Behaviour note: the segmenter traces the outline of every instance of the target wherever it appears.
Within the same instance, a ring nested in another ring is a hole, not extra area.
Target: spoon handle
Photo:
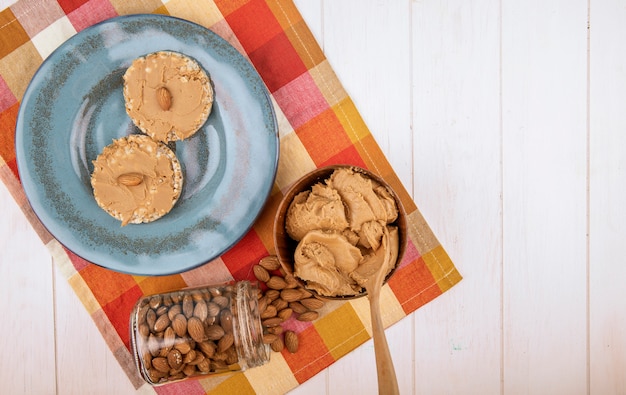
[[[379,394],[384,395],[390,394],[394,395],[399,394],[399,391],[396,374],[386,338],[380,312],[380,302],[379,304],[380,288],[369,295],[371,317],[374,347],[377,370]]]

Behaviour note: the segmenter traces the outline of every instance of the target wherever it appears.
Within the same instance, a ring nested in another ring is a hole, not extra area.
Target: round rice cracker
[[[183,182],[183,174],[180,162],[173,151],[166,145],[147,136],[138,134],[134,134],[115,140],[104,148],[101,154],[93,161],[94,167],[91,177],[91,183],[95,199],[98,205],[109,214],[122,222],[122,226],[129,224],[136,224],[153,222],[171,211],[181,195]],[[137,184],[123,180],[119,176],[128,177],[130,173],[131,177],[141,176],[141,181]],[[163,174],[158,174],[154,167],[164,170]],[[150,164],[155,166],[150,170]]]
[[[135,59],[126,71],[123,77],[124,83],[123,91],[126,111],[133,122],[141,131],[156,140],[167,142],[187,139],[197,132],[200,127],[205,123],[212,109],[214,98],[214,92],[209,76],[201,66],[193,59],[180,53],[169,51],[158,51]],[[162,88],[166,89],[169,97],[167,109],[163,107],[159,99]]]

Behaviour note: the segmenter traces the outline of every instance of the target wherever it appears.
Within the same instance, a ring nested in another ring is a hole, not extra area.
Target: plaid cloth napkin
[[[368,302],[364,298],[345,302],[333,302],[326,306],[320,319],[312,323],[294,323],[293,327],[300,333],[300,350],[294,355],[287,352],[273,353],[270,364],[230,376],[177,383],[152,389],[139,378],[129,348],[129,314],[134,303],[143,295],[189,286],[252,278],[251,266],[261,258],[273,253],[272,224],[275,211],[284,191],[299,177],[317,167],[331,164],[346,163],[368,168],[386,179],[399,194],[409,215],[409,245],[402,264],[382,292],[383,322],[388,326],[398,321],[455,285],[461,277],[390,166],[291,0],[170,0],[164,4],[158,0],[127,1],[119,0],[22,0],[0,12],[0,177],[16,199],[53,256],[56,263],[86,308],[135,387],[158,393],[210,394],[221,393],[284,393],[310,378],[370,338],[371,334]],[[59,45],[77,32],[104,19],[130,13],[161,13],[187,19],[209,28],[227,40],[250,60],[263,79],[272,97],[279,123],[280,143],[280,161],[274,188],[266,206],[254,226],[236,246],[219,258],[191,271],[171,276],[145,277],[117,273],[92,264],[66,250],[44,228],[32,212],[19,181],[14,148],[15,126],[20,100],[30,80],[43,60]]]

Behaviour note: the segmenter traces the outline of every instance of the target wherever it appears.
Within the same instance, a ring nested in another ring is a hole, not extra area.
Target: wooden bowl
[[[296,195],[311,188],[314,184],[321,183],[328,179],[335,170],[342,168],[349,168],[356,172],[360,173],[386,187],[395,200],[398,210],[398,218],[391,224],[398,227],[399,244],[398,257],[394,267],[385,279],[385,284],[393,274],[403,257],[407,243],[407,223],[405,210],[398,196],[386,181],[370,171],[359,167],[350,165],[332,165],[317,169],[305,175],[294,183],[286,193],[279,205],[274,222],[274,240],[277,256],[284,271],[290,274],[294,274],[294,255],[298,242],[292,239],[288,234],[285,227],[286,215],[290,205]],[[336,300],[351,299],[368,295],[364,289],[356,295],[329,296],[321,295],[307,286],[306,282],[296,277],[300,284],[319,298]]]

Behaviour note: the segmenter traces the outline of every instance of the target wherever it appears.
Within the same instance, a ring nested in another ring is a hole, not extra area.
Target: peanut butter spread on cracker
[[[180,164],[172,151],[162,143],[155,141],[148,136],[138,135],[132,135],[115,140],[104,149],[94,162],[94,170],[91,177],[91,183],[97,204],[111,215],[122,221],[122,226],[132,223],[150,222],[161,217],[170,211],[180,196],[182,185],[182,172]]]
[[[145,133],[157,140],[166,142],[185,139],[193,135],[206,121],[212,108],[214,92],[207,74],[196,61],[184,55],[175,52],[161,51],[135,59],[124,75],[124,96],[126,103],[126,111],[137,127]]]

